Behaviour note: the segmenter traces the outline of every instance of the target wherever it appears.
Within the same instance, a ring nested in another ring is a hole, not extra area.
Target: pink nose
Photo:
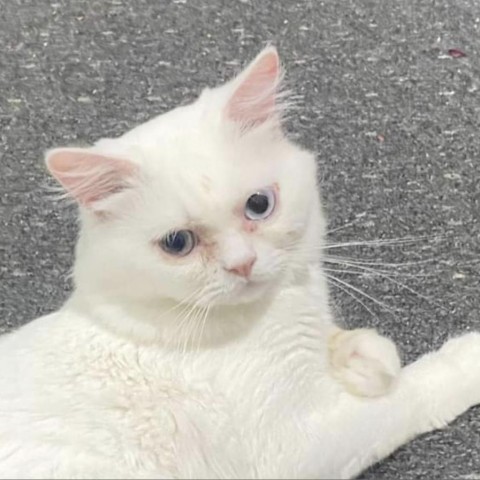
[[[254,258],[250,258],[247,262],[242,263],[226,270],[234,274],[242,277],[247,278],[250,276],[252,269],[256,261],[256,257],[252,257]]]

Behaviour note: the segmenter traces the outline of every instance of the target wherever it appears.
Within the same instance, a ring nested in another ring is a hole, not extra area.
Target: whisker
[[[335,280],[343,285],[347,288],[349,288],[354,291],[380,306],[384,308],[385,310],[390,311],[394,315],[395,311],[379,300],[369,295],[357,287],[354,286],[332,275],[325,273],[324,275],[329,278],[335,279]]]
[[[409,286],[393,278],[392,278],[388,275],[381,273],[379,275],[384,278],[388,279],[388,280],[424,300],[439,307],[443,310],[446,311],[445,307],[443,306],[438,302],[434,299],[432,299],[432,298],[422,294]]]
[[[336,256],[324,255],[324,261],[336,260],[343,261],[358,265],[372,265],[385,266],[399,268],[403,268],[409,266],[430,263],[435,261],[437,259],[428,259],[416,261],[412,262],[412,261],[407,262],[395,263],[384,262],[372,261],[360,261],[356,259],[350,257],[340,256]]]
[[[186,306],[177,318],[181,315],[183,316],[172,336],[171,341],[177,336],[177,349],[181,350],[183,354],[192,349],[195,343],[196,333],[200,327],[200,323],[206,309],[209,309],[211,303],[220,292],[218,286],[209,284],[200,289],[199,293],[197,294],[194,302]],[[200,305],[200,301],[208,303],[205,305]],[[183,348],[179,343],[183,341]],[[187,311],[186,315],[182,315]]]
[[[443,235],[435,235],[431,236],[427,235],[426,236],[412,237],[403,237],[388,239],[377,239],[361,241],[357,241],[325,244],[320,248],[326,249],[330,249],[347,247],[358,246],[371,246],[394,247],[400,245],[404,245],[419,242],[423,240],[429,240],[441,238],[446,237]]]
[[[185,326],[184,331],[185,329],[185,335],[182,331],[182,336],[184,339],[182,354],[185,356],[188,350],[189,341],[193,332],[193,328],[195,325],[195,320],[198,314],[199,309],[197,305],[193,305],[189,313],[186,318]]]
[[[199,334],[197,348],[197,353],[199,352],[202,338],[203,336],[204,330],[208,315],[210,310],[211,304],[219,294],[222,290],[217,286],[213,284],[207,296],[206,294],[202,300],[207,304],[201,307],[198,319]],[[192,339],[192,349],[194,343]],[[195,332],[198,331],[196,327]]]
[[[323,259],[326,264],[330,263],[336,265],[345,266],[360,270],[364,272],[372,273],[377,275],[386,274],[394,276],[415,278],[422,277],[432,276],[434,274],[421,274],[415,273],[399,272],[382,269],[372,268],[359,263],[352,263],[348,261],[337,260],[330,257],[331,258],[325,258]],[[326,266],[322,268],[327,268]]]
[[[187,338],[185,334],[186,334],[185,330],[188,330],[191,316],[196,308],[196,304],[190,304],[186,310],[186,313],[181,320],[172,337],[172,341],[175,337],[177,341],[177,349],[180,350],[181,342]],[[184,346],[183,353],[185,353],[185,344]]]
[[[365,303],[352,293],[346,288],[339,283],[337,283],[337,279],[335,277],[331,276],[330,275],[330,280],[332,280],[334,286],[335,286],[345,293],[347,294],[356,301],[362,306],[374,317],[378,319],[378,317]]]
[[[411,273],[403,271],[394,271],[389,269],[405,268],[412,265],[416,265],[416,262],[394,263],[370,262],[364,262],[352,261],[346,257],[337,257],[326,255],[318,259],[319,262],[325,264],[343,265],[357,269],[377,273],[385,273],[393,276],[417,278],[418,277],[425,277],[432,276],[434,273]],[[302,260],[315,260],[310,252],[305,252],[297,251],[294,255]],[[373,266],[379,266],[384,268],[373,268]]]
[[[205,312],[202,319],[201,324],[199,339],[198,343],[197,352],[200,350],[200,346],[202,341],[205,327],[210,310],[211,304],[208,304],[205,309]]]
[[[198,329],[200,325],[200,320],[204,311],[205,306],[200,306],[195,309],[195,312],[190,322],[190,329],[188,334],[186,338],[186,350],[191,351],[193,350],[195,343],[195,339]]]
[[[178,340],[177,348],[181,347],[180,346],[180,340],[182,337],[181,333],[182,333],[194,309],[198,307],[198,302],[202,296],[208,293],[209,288],[208,284],[200,287],[187,297],[181,303],[183,304],[181,309],[175,317],[174,322],[181,318],[175,329],[172,333],[170,338],[167,343],[168,347],[174,339]],[[191,301],[187,303],[188,299]]]
[[[377,273],[369,272],[361,270],[355,271],[356,270],[343,269],[339,269],[324,267],[322,267],[322,270],[327,272],[342,273],[353,274],[361,276],[371,276],[380,275]]]
[[[359,218],[357,218],[352,221],[340,226],[326,231],[325,234],[328,235],[332,234],[332,233],[340,231],[350,227],[355,224],[361,219]]]
[[[323,270],[327,271],[331,271],[339,273],[345,273],[350,274],[380,276],[378,277],[384,278],[404,289],[423,299],[432,304],[436,305],[444,310],[446,309],[438,302],[430,297],[424,295],[407,285],[391,277],[391,275],[372,269],[365,268],[363,271],[358,271],[342,269],[332,269],[323,267]]]
[[[176,310],[182,306],[188,304],[189,300],[190,300],[201,291],[204,287],[202,286],[193,292],[188,296],[182,300],[178,302],[171,308],[162,313],[163,314],[156,318],[160,319]]]

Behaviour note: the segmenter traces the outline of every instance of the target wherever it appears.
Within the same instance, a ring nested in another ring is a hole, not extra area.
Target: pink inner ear
[[[258,56],[242,75],[244,75],[243,79],[228,102],[226,111],[228,118],[236,122],[249,125],[262,123],[275,113],[277,89],[279,85],[280,69],[279,58],[275,49],[270,48]]]
[[[78,202],[86,206],[103,199],[121,190],[127,186],[128,179],[133,175],[136,169],[135,165],[129,161],[97,154],[88,150],[76,149],[59,149],[51,152],[46,160],[49,171]]]

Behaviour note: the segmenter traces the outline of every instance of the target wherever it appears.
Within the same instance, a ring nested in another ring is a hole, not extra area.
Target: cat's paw
[[[374,329],[356,329],[351,331],[341,330],[332,336],[329,343],[330,361],[335,377],[341,381],[350,393],[360,396],[373,397],[381,396],[391,391],[401,368],[401,363],[396,346],[392,341],[379,335]]]

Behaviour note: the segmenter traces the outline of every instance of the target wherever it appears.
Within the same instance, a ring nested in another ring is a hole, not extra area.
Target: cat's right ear
[[[98,153],[92,149],[70,148],[58,148],[47,152],[45,161],[48,169],[52,175],[64,188],[68,196],[72,197],[80,204],[88,208],[95,209],[95,205],[99,202],[130,187],[138,167],[132,162],[128,160]]]

